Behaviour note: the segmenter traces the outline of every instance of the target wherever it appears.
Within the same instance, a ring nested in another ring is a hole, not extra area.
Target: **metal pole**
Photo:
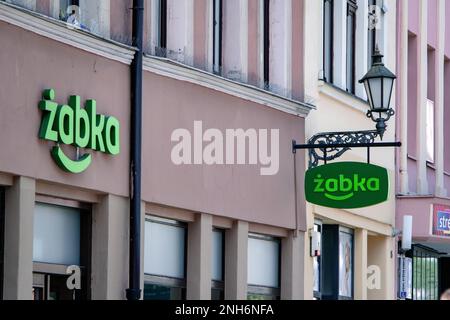
[[[141,257],[140,253],[141,233],[141,157],[142,135],[142,86],[143,54],[142,50],[143,46],[143,32],[144,0],[133,0],[133,13],[132,44],[136,49],[135,56],[131,66],[131,123],[130,146],[130,213],[129,274],[129,287],[126,291],[127,300],[139,300],[141,296],[140,279],[140,271]]]

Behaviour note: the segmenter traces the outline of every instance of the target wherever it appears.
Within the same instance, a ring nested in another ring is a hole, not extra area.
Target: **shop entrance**
[[[321,256],[314,258],[314,298],[324,300],[352,300],[354,296],[354,230],[338,225],[325,224],[316,221],[314,230],[320,232],[321,242]]]

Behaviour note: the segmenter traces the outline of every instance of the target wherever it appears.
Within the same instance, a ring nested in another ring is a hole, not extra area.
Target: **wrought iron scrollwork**
[[[352,149],[349,147],[330,147],[320,148],[321,145],[325,146],[330,145],[330,146],[338,144],[363,144],[374,143],[376,138],[379,136],[379,132],[375,130],[371,131],[337,132],[321,133],[314,136],[307,142],[311,145],[318,145],[318,147],[309,149],[309,167],[313,168],[318,166],[320,161],[326,162],[334,160],[342,156],[343,154]]]

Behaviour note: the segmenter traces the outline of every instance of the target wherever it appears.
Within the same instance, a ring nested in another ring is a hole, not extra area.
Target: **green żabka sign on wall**
[[[120,152],[120,123],[115,117],[96,114],[96,100],[87,100],[85,108],[81,108],[81,100],[79,96],[70,96],[68,105],[58,105],[55,101],[51,101],[55,99],[55,92],[52,88],[43,91],[43,99],[39,104],[39,108],[43,111],[43,115],[39,133],[40,138],[46,140],[55,142],[58,144],[52,148],[51,154],[58,166],[65,171],[71,173],[80,173],[86,170],[92,162],[92,158],[91,154],[86,153],[73,160],[65,154],[60,145],[60,144],[71,145],[77,148],[85,148],[94,150],[112,155],[118,155]]]
[[[362,208],[378,204],[386,201],[388,197],[389,185],[388,173],[386,169],[381,167],[369,164],[354,162],[340,162],[313,168],[306,172],[305,181],[305,186],[306,200],[311,203],[327,207],[342,209],[351,209]]]

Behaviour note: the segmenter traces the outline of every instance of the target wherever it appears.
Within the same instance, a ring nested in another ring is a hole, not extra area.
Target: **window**
[[[334,5],[333,0],[324,0],[324,22],[323,29],[324,27],[323,44],[324,49],[323,55],[324,81],[331,83],[333,82],[333,25]]]
[[[434,123],[435,121],[435,117],[434,102],[428,99],[427,101],[426,112],[426,143],[427,157],[427,161],[431,163],[434,163],[435,151],[434,152],[435,138],[435,127]]]
[[[354,94],[355,92],[355,56],[356,50],[355,46],[356,32],[356,11],[357,9],[356,0],[347,0],[347,16],[346,29],[347,27],[346,36],[346,88],[347,92]]]
[[[320,288],[321,290],[319,298],[325,300],[349,300],[353,299],[354,282],[354,257],[353,230],[337,225],[322,224],[321,228],[322,232],[322,250],[320,260]]]
[[[322,257],[318,256],[313,258],[313,284],[314,298],[317,299],[321,299],[321,258]],[[317,221],[316,221],[314,225],[314,231],[318,233],[322,233],[322,227],[321,222]]]
[[[213,20],[214,18],[213,25],[213,72],[217,74],[221,74],[222,64],[222,27],[223,11],[223,7],[222,0],[213,0]]]
[[[155,39],[155,56],[166,57],[167,55],[167,0],[157,0],[154,10],[158,14],[152,15],[156,22],[153,26],[157,31],[154,37]]]
[[[144,296],[144,300],[184,300],[186,297],[186,253],[187,249],[186,242],[187,233],[185,224],[176,221],[154,217],[146,219],[145,226],[145,240],[144,271],[145,275]]]
[[[71,300],[88,299],[90,290],[90,269],[91,217],[90,212],[77,208],[64,207],[45,203],[36,203],[34,214],[33,243],[33,295],[35,300]],[[74,265],[80,267],[82,279],[81,290],[69,290],[66,285],[67,277],[66,271],[68,267]]]
[[[263,19],[263,24],[264,34],[263,38],[264,43],[263,64],[263,75],[264,79],[263,80],[266,88],[268,89],[270,85],[270,0],[264,0]]]
[[[215,229],[213,230],[212,239],[212,283],[211,300],[224,300],[224,247],[225,243],[224,230]]]
[[[253,234],[249,236],[248,243],[248,300],[277,300],[280,296],[280,258],[281,244],[280,240],[270,237]]]
[[[373,54],[374,54],[377,41],[376,37],[377,31],[376,33],[376,28],[380,18],[378,15],[379,15],[379,10],[377,6],[377,0],[369,0],[369,15],[368,42],[368,70],[370,69],[373,63]]]
[[[339,233],[339,299],[352,299],[353,297],[353,256],[353,231],[349,229],[341,227]]]
[[[0,300],[3,299],[3,285],[4,265],[4,248],[5,216],[5,190],[4,188],[0,186]]]

